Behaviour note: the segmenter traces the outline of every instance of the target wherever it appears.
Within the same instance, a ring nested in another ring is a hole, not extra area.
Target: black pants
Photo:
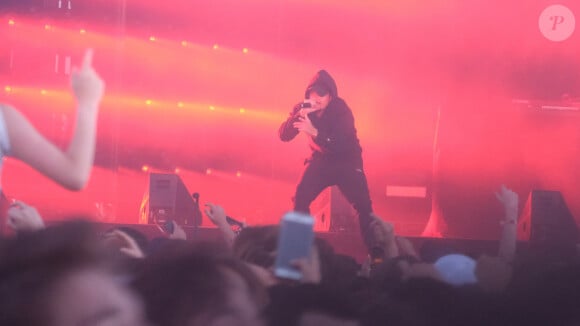
[[[294,199],[294,210],[301,212],[310,213],[310,203],[327,187],[336,185],[349,202],[353,205],[358,214],[361,233],[364,241],[368,249],[375,245],[370,228],[372,205],[368,188],[367,180],[363,170],[361,159],[346,161],[331,160],[323,157],[310,159],[307,164],[300,181],[297,187]]]

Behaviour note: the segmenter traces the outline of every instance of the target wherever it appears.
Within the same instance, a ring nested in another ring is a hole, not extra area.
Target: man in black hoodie
[[[279,133],[280,139],[285,142],[292,140],[301,132],[307,134],[312,153],[311,157],[305,161],[306,167],[296,190],[294,201],[294,210],[309,213],[309,207],[312,201],[327,187],[337,185],[346,198],[354,207],[358,213],[361,233],[369,251],[376,245],[372,235],[370,224],[372,220],[372,206],[362,160],[362,149],[358,140],[352,112],[343,99],[338,96],[336,83],[326,70],[320,70],[313,78],[307,87],[305,94],[306,100],[296,105],[287,120],[280,126]]]

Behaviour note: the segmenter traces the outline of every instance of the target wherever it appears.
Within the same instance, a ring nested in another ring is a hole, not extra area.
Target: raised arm
[[[236,235],[227,221],[227,216],[223,207],[211,203],[207,203],[204,211],[207,217],[211,220],[214,225],[216,225],[221,232],[224,240],[228,247],[232,247],[234,241],[236,237]]]
[[[504,220],[502,220],[502,231],[500,239],[498,257],[507,263],[512,263],[516,254],[517,234],[518,205],[519,201],[518,194],[508,188],[504,185],[502,185],[500,191],[496,195],[499,201],[503,204],[505,213]]]
[[[298,135],[299,131],[298,129],[294,127],[294,123],[300,119],[300,108],[301,110],[300,104],[297,104],[290,113],[288,119],[281,124],[279,131],[279,136],[281,140],[286,142],[294,139]]]
[[[104,90],[104,84],[92,67],[92,50],[86,50],[81,68],[74,68],[70,79],[77,104],[76,120],[72,139],[67,149],[63,151],[53,144],[42,135],[36,129],[20,112],[13,108],[5,106],[1,108],[6,123],[10,145],[10,155],[24,162],[66,188],[77,191],[83,189],[88,181],[93,164],[96,140],[97,117],[100,103]]]

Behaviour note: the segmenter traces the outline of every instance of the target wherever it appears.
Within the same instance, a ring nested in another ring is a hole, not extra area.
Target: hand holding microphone
[[[293,123],[293,127],[297,129],[301,132],[303,132],[316,138],[318,134],[318,130],[315,128],[307,114],[305,114],[304,117],[300,117],[299,120]],[[311,110],[313,109],[309,109],[307,110]]]
[[[299,114],[301,117],[305,117],[310,113],[320,110],[320,108],[316,108],[313,104],[314,104],[311,100],[307,99],[305,100],[300,105],[301,110],[300,108]]]

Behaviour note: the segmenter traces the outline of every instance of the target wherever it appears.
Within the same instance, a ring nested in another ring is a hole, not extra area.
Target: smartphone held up
[[[313,217],[305,213],[293,212],[288,212],[282,218],[280,226],[280,234],[278,240],[277,254],[274,269],[274,274],[278,277],[296,280],[302,279],[302,272],[291,263],[295,260],[309,257],[311,252],[314,239],[314,221]]]

